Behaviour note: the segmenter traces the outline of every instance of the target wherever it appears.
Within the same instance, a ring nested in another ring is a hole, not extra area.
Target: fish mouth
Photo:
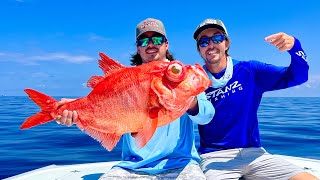
[[[206,72],[200,64],[196,63],[195,65],[196,69],[202,72],[202,74],[208,78],[209,78],[209,77]]]
[[[200,83],[201,81],[203,85],[205,88],[205,89],[209,87],[210,85],[211,87],[212,81],[213,80],[210,80],[208,75],[201,65],[197,63],[193,66],[194,72],[200,79]]]

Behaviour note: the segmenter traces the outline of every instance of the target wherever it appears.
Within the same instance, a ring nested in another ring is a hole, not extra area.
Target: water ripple
[[[74,126],[70,128],[58,125],[52,122],[26,130],[20,130],[20,126],[26,118],[39,111],[39,109],[28,97],[0,97],[0,146],[1,162],[7,162],[0,165],[0,179],[45,166],[53,164],[57,164],[61,165],[66,164],[84,163],[108,161],[119,160],[121,155],[121,144],[120,142],[112,152],[106,151],[101,145]],[[320,98],[263,98],[258,114],[259,118],[259,124],[262,144],[269,153],[271,153],[320,159]],[[199,138],[197,128],[196,131],[196,144],[199,145]]]

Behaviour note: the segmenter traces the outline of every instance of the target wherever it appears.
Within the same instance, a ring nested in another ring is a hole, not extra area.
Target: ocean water
[[[20,130],[20,126],[26,118],[39,111],[39,108],[27,97],[11,97],[1,96],[0,103],[0,179],[4,178],[45,166],[53,164],[61,165],[110,161],[120,160],[121,152],[121,143],[118,143],[117,147],[111,152],[106,151],[100,144],[84,133],[79,130],[76,126],[66,127],[52,122],[26,130]],[[263,147],[270,153],[318,159],[320,159],[320,97],[287,98],[277,97],[267,97],[262,100],[258,113],[260,130]],[[198,146],[199,140],[196,128],[196,142]],[[59,100],[62,97],[54,97]]]

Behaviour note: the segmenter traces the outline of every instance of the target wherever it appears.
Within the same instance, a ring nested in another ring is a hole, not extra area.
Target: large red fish
[[[111,151],[124,133],[131,133],[135,137],[135,141],[138,147],[143,147],[152,137],[157,127],[166,125],[183,115],[187,110],[196,95],[202,92],[211,85],[211,81],[201,66],[197,64],[195,66],[185,65],[178,61],[156,61],[133,67],[126,67],[115,61],[104,54],[100,53],[99,67],[103,70],[105,76],[92,76],[86,84],[94,89],[86,96],[64,104],[60,107],[55,99],[46,95],[31,89],[24,89],[28,95],[41,109],[41,111],[25,120],[25,122],[21,125],[21,129],[25,129],[54,120],[56,116],[61,114],[65,110],[75,110],[78,114],[78,118],[76,123],[79,128],[93,138],[100,142],[102,146]]]

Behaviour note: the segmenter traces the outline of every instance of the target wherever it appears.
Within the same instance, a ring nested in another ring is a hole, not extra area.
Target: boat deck
[[[98,179],[101,175],[105,173],[115,164],[120,161],[111,161],[113,162],[90,163],[86,164],[64,165],[52,165],[31,171],[18,175],[5,179],[6,180],[45,180],[43,179],[50,180],[94,180]],[[308,172],[320,178],[320,160],[288,156],[276,155],[286,160],[303,168]]]

